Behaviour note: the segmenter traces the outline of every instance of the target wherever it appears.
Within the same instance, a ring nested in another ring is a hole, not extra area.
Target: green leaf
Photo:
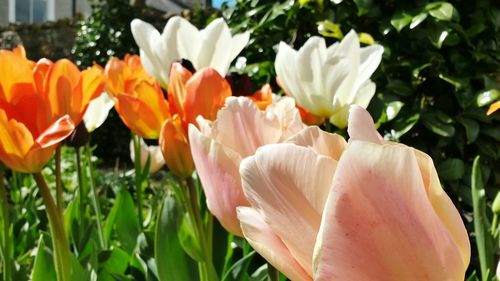
[[[233,281],[240,280],[242,279],[242,275],[247,272],[241,269],[247,268],[248,264],[252,261],[252,259],[256,252],[252,251],[233,264],[224,275],[222,279],[222,281]]]
[[[371,45],[375,43],[375,41],[372,36],[368,33],[365,33],[363,32],[358,34],[358,38],[360,42],[361,43],[369,45]]]
[[[431,3],[427,5],[426,4],[426,9],[430,15],[437,19],[445,21],[449,21],[453,18],[454,14],[458,15],[453,6],[453,5],[447,2],[434,2],[436,3]]]
[[[480,107],[488,105],[497,100],[500,98],[500,91],[496,89],[489,89],[478,94],[476,100],[477,105]]]
[[[481,280],[484,281],[490,280],[490,276],[494,267],[494,256],[496,247],[493,246],[493,238],[489,231],[489,220],[486,214],[486,195],[482,175],[479,156],[477,156],[473,163],[471,183],[472,183],[471,190],[473,201],[473,212],[474,230],[477,249],[478,249],[481,272]]]
[[[460,117],[457,117],[457,120],[465,127],[467,139],[467,143],[469,144],[475,141],[479,135],[480,127],[478,122],[474,120]]]
[[[420,24],[427,18],[428,14],[426,13],[420,13],[412,18],[409,28],[412,29],[416,27]]]
[[[404,11],[399,11],[392,17],[390,22],[393,27],[399,32],[400,31],[409,24],[410,24],[413,18],[412,16]]]
[[[386,89],[397,95],[407,97],[412,95],[413,91],[411,87],[408,82],[402,81],[404,80],[392,79],[394,80],[390,80],[386,86]]]
[[[197,280],[195,264],[184,252],[177,235],[179,214],[179,209],[176,202],[173,197],[166,195],[158,217],[155,233],[155,259],[159,281],[177,280],[181,281],[188,280]]]
[[[356,4],[358,11],[358,16],[361,16],[369,12],[372,6],[372,4],[373,0],[354,0],[355,5]],[[338,0],[337,1],[338,3]]]
[[[34,265],[32,273],[32,281],[38,281],[57,280],[56,275],[52,253],[52,251],[45,246],[44,238],[47,236],[42,234],[42,235],[39,239],[37,250],[37,254],[35,258]]]
[[[404,105],[404,103],[399,101],[393,101],[395,102],[390,102],[387,106],[385,112],[387,117],[387,121],[390,121],[394,119],[398,114],[401,109]]]
[[[422,121],[424,126],[436,134],[445,137],[453,137],[455,133],[455,129],[452,124],[452,119],[443,113],[437,112],[428,112],[422,115]]]
[[[440,49],[445,41],[449,34],[449,31],[446,29],[438,28],[434,28],[436,29],[432,29],[428,32],[428,36],[431,42],[436,48]]]
[[[341,30],[339,25],[327,20],[323,21],[317,22],[318,28],[318,33],[325,37],[329,37],[338,39],[342,39],[344,36]]]
[[[125,273],[130,261],[131,257],[123,250],[119,248],[115,248],[112,250],[100,253],[100,257],[105,257],[105,259],[101,262],[103,267],[108,273],[121,274]]]
[[[398,140],[412,128],[417,123],[420,118],[420,114],[419,113],[415,113],[408,116],[405,116],[401,118],[396,119],[392,127],[391,134],[391,138],[394,140]]]
[[[464,163],[461,159],[451,158],[450,158],[438,164],[436,168],[439,175],[443,180],[458,180],[462,178],[464,176],[465,172],[465,167]]]
[[[135,210],[135,206],[132,198],[129,192],[123,189],[118,195],[109,215],[104,228],[104,233],[105,239],[109,240],[113,229],[114,229],[118,239],[121,242],[123,247],[128,253],[132,253],[135,247],[138,236],[140,232],[139,223]]]
[[[183,217],[178,233],[178,238],[182,247],[186,253],[188,253],[190,257],[199,262],[204,261],[201,248],[199,241],[197,241],[196,236],[194,232],[194,227],[187,212]]]

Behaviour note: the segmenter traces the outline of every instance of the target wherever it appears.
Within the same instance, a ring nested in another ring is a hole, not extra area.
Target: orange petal
[[[183,108],[185,112],[183,118],[183,122],[195,124],[196,117],[200,115],[209,120],[214,120],[216,117],[217,111],[224,106],[225,98],[231,96],[231,89],[229,84],[216,70],[209,68],[205,68],[196,72],[186,85],[186,95]]]
[[[159,142],[166,164],[173,173],[182,179],[191,176],[194,170],[194,165],[188,140],[185,134],[180,117],[174,114],[173,118],[166,119],[161,131]]]
[[[71,120],[68,115],[64,115],[64,116],[60,118],[49,127],[36,139],[36,143],[38,143],[41,148],[46,148],[55,145],[59,143],[69,136],[75,128],[74,124]]]
[[[0,53],[0,89],[0,98],[6,101],[10,102],[15,96],[16,92],[23,92],[18,90],[27,87],[32,87],[33,82],[32,67],[28,60],[17,55],[10,51],[1,50]]]
[[[257,91],[251,96],[248,97],[253,100],[259,108],[261,110],[265,110],[267,106],[271,104],[272,102],[272,89],[270,85],[269,84],[265,84],[262,88]]]
[[[181,65],[181,64],[176,62],[172,64],[169,80],[168,89],[168,99],[170,102],[172,114],[178,114],[182,117],[184,114],[184,101],[186,97],[186,84],[191,77],[192,77],[192,73]]]
[[[164,98],[161,90],[158,85],[154,84],[153,85],[143,81],[135,87],[134,95],[121,94],[117,96],[117,102],[115,107],[123,122],[135,133],[146,139],[154,139],[159,137],[162,125],[169,116],[169,109],[167,101]]]
[[[352,141],[338,164],[331,191],[325,209],[315,251],[314,266],[314,278],[319,281],[336,279],[366,281],[435,280],[464,280],[468,260],[465,264],[461,251],[454,238],[433,207],[426,192],[426,188],[413,149],[399,145],[380,145],[362,141]],[[460,214],[454,208],[449,215],[460,221]],[[459,226],[464,228],[463,223]]]
[[[103,91],[105,86],[103,72],[101,67],[95,64],[94,66],[85,70],[81,72],[82,80],[82,98],[78,103],[74,102],[72,106],[74,111],[81,113],[77,121],[79,123],[83,116],[90,101],[94,99],[100,95]]]
[[[106,91],[111,95],[116,96],[121,93],[125,93],[125,82],[126,78],[130,77],[131,73],[130,68],[122,61],[115,57],[112,57],[107,63],[104,71],[106,78]]]
[[[491,115],[492,114],[498,110],[500,109],[500,101],[496,101],[495,103],[491,104],[487,112],[487,115]]]

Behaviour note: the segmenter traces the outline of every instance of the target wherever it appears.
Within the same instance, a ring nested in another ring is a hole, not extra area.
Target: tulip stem
[[[3,280],[8,281],[12,280],[11,273],[11,251],[12,239],[10,229],[9,209],[8,196],[5,185],[4,180],[3,168],[0,168],[0,202],[2,214],[3,223],[2,244],[1,251],[3,259]]]
[[[56,147],[55,158],[55,169],[56,199],[56,203],[59,210],[59,212],[63,212],[64,208],[63,203],[63,189],[62,185],[61,168],[61,146]]]
[[[273,266],[269,263],[267,263],[267,268],[268,276],[270,281],[279,281],[279,276],[280,274],[278,270]]]
[[[136,197],[138,208],[138,218],[141,230],[143,227],[143,217],[142,212],[143,208],[142,195],[142,180],[141,157],[140,138],[138,135],[132,134],[133,143],[134,149],[135,179]]]
[[[75,149],[76,153],[76,164],[77,168],[78,186],[78,191],[79,195],[78,197],[79,201],[80,219],[80,223],[83,223],[84,219],[85,207],[85,195],[86,193],[84,189],[84,185],[83,174],[81,164],[81,158],[80,147],[76,147]]]
[[[87,161],[87,166],[88,172],[90,179],[89,183],[92,195],[92,206],[93,206],[96,218],[96,222],[98,231],[99,240],[102,248],[105,249],[107,248],[107,244],[104,238],[103,229],[101,223],[101,215],[100,206],[97,193],[95,187],[95,181],[92,162],[92,152],[88,141],[85,146],[85,150]]]
[[[213,265],[211,249],[211,228],[210,218],[206,230],[201,218],[201,211],[198,200],[196,187],[192,178],[189,176],[186,180],[187,188],[187,192],[186,196],[188,203],[188,212],[191,216],[195,230],[196,235],[200,244],[201,250],[204,256],[204,262],[199,264],[200,268],[200,280],[204,280],[211,281],[218,280],[217,274]]]
[[[58,281],[70,281],[72,269],[71,266],[71,254],[68,241],[65,230],[64,222],[62,213],[56,205],[45,180],[43,175],[39,172],[33,174],[35,180],[39,188],[46,210],[47,217],[48,217],[54,253],[54,262]]]

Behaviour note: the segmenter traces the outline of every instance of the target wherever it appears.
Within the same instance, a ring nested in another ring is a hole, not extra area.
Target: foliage
[[[372,78],[377,83],[377,93],[368,108],[385,138],[408,144],[429,153],[435,161],[442,183],[452,199],[462,212],[466,221],[470,222],[472,206],[470,174],[474,157],[480,154],[488,200],[490,203],[500,185],[500,171],[494,167],[500,167],[500,136],[498,115],[486,117],[487,106],[500,96],[500,8],[497,2],[487,0],[438,2],[432,1],[289,1],[241,0],[233,7],[227,7],[221,12],[235,32],[247,29],[251,30],[251,41],[239,60],[245,62],[247,66],[235,70],[248,73],[256,83],[273,82],[275,75],[273,66],[278,44],[282,40],[298,49],[310,36],[324,36],[330,44],[335,42],[351,29],[364,34],[363,40],[372,38],[385,48],[383,62]],[[471,269],[479,272],[478,261],[473,259]]]

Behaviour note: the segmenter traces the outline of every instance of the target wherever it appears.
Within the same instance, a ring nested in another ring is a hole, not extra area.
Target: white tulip
[[[383,51],[383,47],[379,45],[373,45],[361,48],[358,37],[355,31],[351,30],[342,41],[334,44],[327,48],[324,38],[313,36],[297,51],[293,49],[285,43],[281,41],[275,63],[275,67],[278,79],[285,92],[296,100],[299,105],[315,115],[329,118],[331,123],[340,128],[346,127],[350,104],[356,104],[366,108],[375,92],[375,84],[369,79],[380,63]]]
[[[111,109],[114,105],[114,101],[105,91],[99,96],[92,100],[91,100],[83,117],[84,124],[88,132],[91,132],[102,125],[105,121]]]
[[[154,173],[163,167],[165,163],[162,152],[160,147],[152,145],[150,146],[147,145],[141,137],[140,140],[140,150],[141,148],[140,154],[141,158],[140,160],[141,164],[141,168],[144,168],[149,156],[150,158],[150,165],[149,172],[150,174]],[[130,145],[130,156],[133,163],[135,160],[135,153],[133,140],[131,140]]]
[[[147,72],[160,82],[163,87],[167,85],[171,63],[177,60],[186,59],[190,61],[196,70],[206,67],[210,67],[216,69],[223,77],[227,73],[230,64],[246,45],[249,40],[249,32],[240,33],[232,36],[229,27],[222,18],[218,18],[212,21],[205,29],[199,30],[187,20],[179,16],[175,16],[168,21],[162,34],[158,30],[150,24],[139,19],[134,19],[131,23],[131,29],[135,40],[140,49],[140,54],[142,63]]]

